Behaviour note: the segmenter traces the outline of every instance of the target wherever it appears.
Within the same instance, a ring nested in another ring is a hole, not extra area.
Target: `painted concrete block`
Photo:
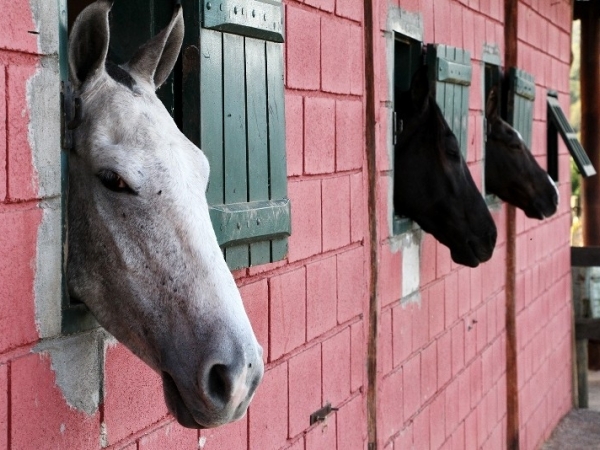
[[[271,278],[269,290],[270,294],[270,348],[269,352],[271,361],[276,360],[304,343],[306,335],[306,278],[305,269],[303,268]]]
[[[365,144],[363,127],[359,124],[363,124],[363,103],[359,101],[338,100],[336,103],[336,170],[339,171],[358,169],[362,168]]]
[[[307,342],[331,329],[337,324],[336,316],[337,300],[337,288],[336,283],[332,280],[336,280],[337,268],[335,257],[331,257],[306,265],[306,324],[307,330],[306,332]]]
[[[0,313],[0,352],[22,345],[34,342],[38,336],[34,319],[34,274],[38,226],[41,220],[41,211],[34,205],[29,204],[0,212],[0,246],[4,255],[0,259],[0,274],[2,281],[0,285],[0,297],[5,305],[11,305],[2,309]]]
[[[285,99],[286,117],[286,144],[287,172],[288,176],[301,175],[303,172],[303,147],[304,143],[303,138],[304,129],[303,120],[304,115],[303,104],[303,96],[287,94]]]
[[[8,195],[11,200],[26,200],[38,198],[38,178],[33,165],[32,150],[28,139],[29,133],[30,110],[27,101],[27,82],[36,72],[36,63],[19,65],[12,65],[7,68],[8,104],[7,127],[8,149],[7,157],[8,169]]]
[[[341,177],[329,178],[322,180],[322,203],[323,251],[334,250],[350,244],[350,180],[348,176],[339,176]]]
[[[288,365],[284,363],[266,371],[263,381],[259,386],[248,412],[249,430],[249,448],[264,449],[282,447],[286,441],[288,433]]]
[[[49,359],[39,354],[32,354],[11,362],[11,448],[18,449],[40,448],[73,449],[97,449],[100,441],[100,412],[90,416],[85,413],[72,409],[68,406],[55,383],[55,379]]]
[[[269,295],[267,280],[262,280],[257,282],[242,286],[240,290],[244,305],[253,329],[259,343],[263,349],[263,360],[266,364],[268,360],[269,352]]]
[[[237,421],[217,428],[209,429],[200,431],[200,437],[196,445],[199,450],[211,450],[234,449],[245,450],[248,446],[248,415],[242,419]]]
[[[365,262],[364,247],[357,248],[337,255],[337,319],[338,323],[342,323],[364,312],[367,290],[367,285],[364,268]]]
[[[333,18],[325,17],[321,19],[321,63],[322,91],[341,94],[349,94],[351,86],[351,76],[350,67],[351,62],[350,55],[359,49],[350,47],[350,26],[348,22],[335,19]],[[360,41],[352,43],[360,45]]]
[[[313,174],[332,173],[335,169],[335,100],[327,98],[323,98],[305,97],[305,104],[304,153],[304,166],[306,174]]]
[[[322,220],[321,197],[321,182],[318,180],[302,180],[304,181],[290,182],[288,185],[288,195],[293,205],[292,212],[292,234],[289,239],[289,258],[290,262],[297,261],[319,253],[321,252],[322,244]]]
[[[168,413],[163,394],[162,382],[159,375],[147,366],[122,345],[118,345],[107,349],[105,367],[105,381],[104,422],[106,429],[108,443],[112,445],[166,417]]]
[[[162,450],[168,448],[186,450],[196,450],[198,447],[198,431],[185,428],[177,424],[177,422],[172,422],[164,426],[155,430],[139,439],[138,450]]]
[[[289,88],[316,90],[320,88],[320,47],[321,43],[320,32],[320,19],[318,14],[290,6],[286,7],[286,42],[287,74],[286,83]]]
[[[337,443],[337,448],[340,450],[344,449],[351,450],[364,450],[367,433],[365,415],[366,406],[364,397],[359,395],[346,404],[336,413]]]
[[[322,359],[321,346],[319,344],[311,347],[299,354],[291,358],[289,362],[289,438],[294,437],[309,427],[311,414],[321,408],[322,404],[321,387],[321,378],[322,374],[321,363]]]
[[[336,443],[336,425],[335,418],[331,417],[328,421],[322,424],[319,424],[308,432],[305,438],[306,445],[305,450],[327,450],[339,448]]]

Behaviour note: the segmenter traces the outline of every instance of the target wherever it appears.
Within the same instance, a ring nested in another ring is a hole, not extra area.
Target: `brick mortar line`
[[[311,425],[296,435],[286,439],[286,444],[279,448],[279,450],[284,450],[288,448],[292,443],[292,445],[299,441],[310,432],[318,427],[323,426],[323,422],[318,421]],[[334,407],[341,409],[355,399],[364,395],[359,389],[355,392],[350,394],[350,397],[349,397],[338,405],[331,405]],[[332,416],[336,418],[336,433],[337,431],[337,410],[328,415],[328,419],[332,417]],[[336,434],[336,445],[337,443],[337,432]]]
[[[309,341],[304,342],[303,344],[295,348],[274,361],[268,361],[265,366],[265,371],[267,371],[275,368],[282,364],[287,364],[291,359],[307,350],[307,349],[316,345],[320,345],[347,328],[348,329],[364,320],[364,315],[362,314],[352,318],[347,321],[337,325],[333,328]]]
[[[355,19],[337,14],[335,5],[333,11],[328,11],[320,8],[316,6],[309,5],[303,2],[301,4],[300,0],[288,0],[285,2],[286,6],[292,6],[295,8],[306,12],[317,13],[321,18],[324,17],[336,18],[341,20],[348,21],[355,24],[363,25],[363,22]],[[363,20],[364,18],[364,10],[363,12]]]
[[[307,266],[312,263],[322,261],[331,257],[337,256],[364,246],[363,240],[351,243],[337,249],[327,251],[323,253],[316,254],[304,259],[292,262],[282,266],[276,267],[271,270],[248,276],[235,279],[240,283],[237,288],[240,288],[260,281],[289,273]]]
[[[33,349],[39,341],[23,345],[15,348],[9,349],[0,354],[0,364],[6,364],[28,356],[33,353]]]
[[[155,431],[159,430],[170,424],[177,423],[175,419],[169,414],[168,415],[151,424],[144,428],[133,433],[119,441],[115,442],[104,448],[100,447],[103,450],[114,450],[121,449],[129,445],[134,444],[136,449],[138,448],[139,440]]]

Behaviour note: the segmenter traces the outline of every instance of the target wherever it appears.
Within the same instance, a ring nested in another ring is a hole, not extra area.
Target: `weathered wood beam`
[[[600,318],[594,318],[586,319],[580,318],[575,320],[575,336],[576,340],[580,340],[591,339],[600,341]]]

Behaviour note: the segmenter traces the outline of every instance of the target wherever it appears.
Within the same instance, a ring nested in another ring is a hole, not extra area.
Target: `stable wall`
[[[481,187],[483,163],[483,101],[481,93],[481,55],[484,41],[504,49],[504,3],[498,0],[464,1],[444,0],[374,1],[374,68],[364,68],[365,19],[362,0],[286,0],[286,119],[289,195],[292,201],[292,233],[288,260],[234,273],[256,334],[265,351],[266,373],[247,416],[236,424],[199,432],[182,428],[167,414],[159,378],[123,347],[97,331],[63,339],[60,335],[60,174],[58,44],[58,10],[44,10],[34,1],[16,0],[6,5],[0,27],[0,114],[0,160],[0,448],[126,449],[365,449],[376,431],[378,449],[422,448],[506,448],[506,218],[506,205],[491,207],[500,234],[493,259],[475,270],[454,265],[447,249],[419,230],[391,237],[389,64],[386,46],[390,11],[400,9],[421,14],[424,40],[468,48],[473,60],[473,79],[470,92],[468,164],[477,184]],[[571,352],[568,155],[561,145],[560,170],[561,207],[555,216],[540,223],[517,212],[517,334],[521,448],[536,448],[571,405]],[[568,2],[524,2],[520,5],[519,66],[536,76],[533,151],[545,168],[545,88],[559,89],[561,101],[567,101],[570,21]],[[367,75],[375,72],[376,186],[369,185],[366,143]],[[328,402],[338,409],[323,423],[309,426],[309,415]],[[367,378],[368,343],[376,343],[376,377]],[[377,230],[369,229],[368,193],[374,188]],[[370,327],[370,294],[377,311],[377,334]],[[377,281],[371,279],[371,250],[375,250]],[[375,235],[376,249],[369,245]]]

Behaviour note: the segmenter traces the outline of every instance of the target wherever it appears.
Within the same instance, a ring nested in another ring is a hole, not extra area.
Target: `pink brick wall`
[[[235,275],[255,331],[265,351],[266,374],[245,419],[218,429],[196,431],[180,428],[166,412],[158,377],[120,345],[106,349],[103,401],[98,411],[90,416],[69,407],[59,391],[49,358],[29,352],[39,339],[34,317],[34,284],[38,231],[41,218],[36,175],[28,138],[29,115],[25,85],[37,69],[39,57],[28,0],[15,0],[0,20],[0,123],[0,171],[0,297],[9,307],[0,311],[0,448],[100,448],[101,444],[116,449],[222,449],[365,450],[367,443],[367,360],[370,266],[365,138],[365,80],[362,0],[286,0],[286,104],[289,195],[293,204],[289,258],[284,262],[238,271]],[[470,50],[474,66],[470,95],[468,164],[477,182],[481,186],[482,140],[481,58],[483,41],[497,45],[503,53],[503,1],[375,0],[379,29],[375,34],[377,141],[377,200],[379,319],[377,382],[378,444],[381,449],[506,448],[506,364],[505,347],[506,207],[492,210],[500,234],[493,259],[475,270],[453,264],[447,249],[426,234],[420,246],[420,301],[400,302],[403,290],[402,269],[406,256],[390,245],[389,224],[388,92],[385,31],[389,6],[422,13],[425,41],[461,46]],[[564,200],[557,215],[540,223],[517,214],[518,371],[522,448],[537,448],[570,406],[570,335],[569,206]],[[535,76],[537,87],[532,151],[542,161],[545,154],[545,89],[558,89],[563,100],[568,94],[570,15],[567,2],[534,2],[520,4],[519,65]],[[325,422],[310,426],[309,415],[327,403],[338,409]],[[569,197],[568,156],[561,147],[561,198]]]

